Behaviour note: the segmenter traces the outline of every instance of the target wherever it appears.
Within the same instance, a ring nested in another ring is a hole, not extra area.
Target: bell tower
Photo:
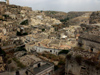
[[[6,0],[6,4],[9,5],[9,0]]]

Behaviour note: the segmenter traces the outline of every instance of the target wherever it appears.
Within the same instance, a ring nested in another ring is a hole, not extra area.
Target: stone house
[[[58,49],[50,48],[43,47],[32,45],[26,45],[26,48],[27,52],[36,52],[41,53],[46,51],[51,53],[52,54],[58,55],[58,53],[62,50]]]
[[[86,33],[83,34],[79,36],[78,44],[79,46],[84,48],[86,51],[93,52],[97,53],[100,52],[100,43],[99,39],[100,41],[100,36],[93,35]]]
[[[49,62],[44,61],[40,61],[38,62],[32,65],[34,66],[32,67],[27,70],[29,75],[53,75],[54,73],[54,64]]]

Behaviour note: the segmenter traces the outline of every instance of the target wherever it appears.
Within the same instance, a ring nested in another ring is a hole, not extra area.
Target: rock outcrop
[[[98,12],[93,12],[90,17],[89,23],[91,24],[95,24],[100,23],[100,11],[96,11]]]

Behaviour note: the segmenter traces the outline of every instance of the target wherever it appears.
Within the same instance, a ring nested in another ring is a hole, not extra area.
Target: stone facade
[[[100,73],[100,65],[99,67],[100,62],[99,58],[100,54],[100,36],[97,34],[99,33],[95,34],[93,33],[96,32],[94,31],[99,32],[99,29],[100,25],[90,25],[92,26],[88,25],[83,25],[81,26],[82,28],[81,32],[80,30],[80,35],[78,39],[78,46],[76,48],[72,48],[70,52],[67,54],[66,59],[65,71],[65,75],[99,75]]]
[[[82,27],[82,31],[80,35],[78,40],[78,44],[79,46],[84,48],[86,51],[93,52],[97,53],[100,52],[100,40],[99,31],[100,25],[81,25]]]
[[[45,51],[49,52],[53,54],[58,55],[58,54],[61,50],[58,49],[48,48],[36,46],[28,46],[27,44],[26,49],[28,52],[32,52],[37,51],[35,52],[41,53]]]
[[[85,35],[91,37],[89,38],[85,38],[81,36],[80,35],[78,42],[79,40],[79,45],[81,45],[81,47],[86,48],[84,49],[90,52],[94,52],[96,53],[100,52],[100,45],[99,41],[95,41],[98,40],[99,40],[100,37],[98,35],[97,38],[98,38],[97,40],[94,36],[88,35],[85,34]],[[96,40],[90,39],[94,37],[94,38]]]

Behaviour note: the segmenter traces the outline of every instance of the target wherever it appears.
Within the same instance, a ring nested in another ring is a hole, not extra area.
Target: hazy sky
[[[32,7],[33,10],[48,10],[63,11],[67,12],[72,11],[96,11],[100,10],[100,0],[9,0],[10,2],[10,4],[14,4],[23,6],[27,6]]]

